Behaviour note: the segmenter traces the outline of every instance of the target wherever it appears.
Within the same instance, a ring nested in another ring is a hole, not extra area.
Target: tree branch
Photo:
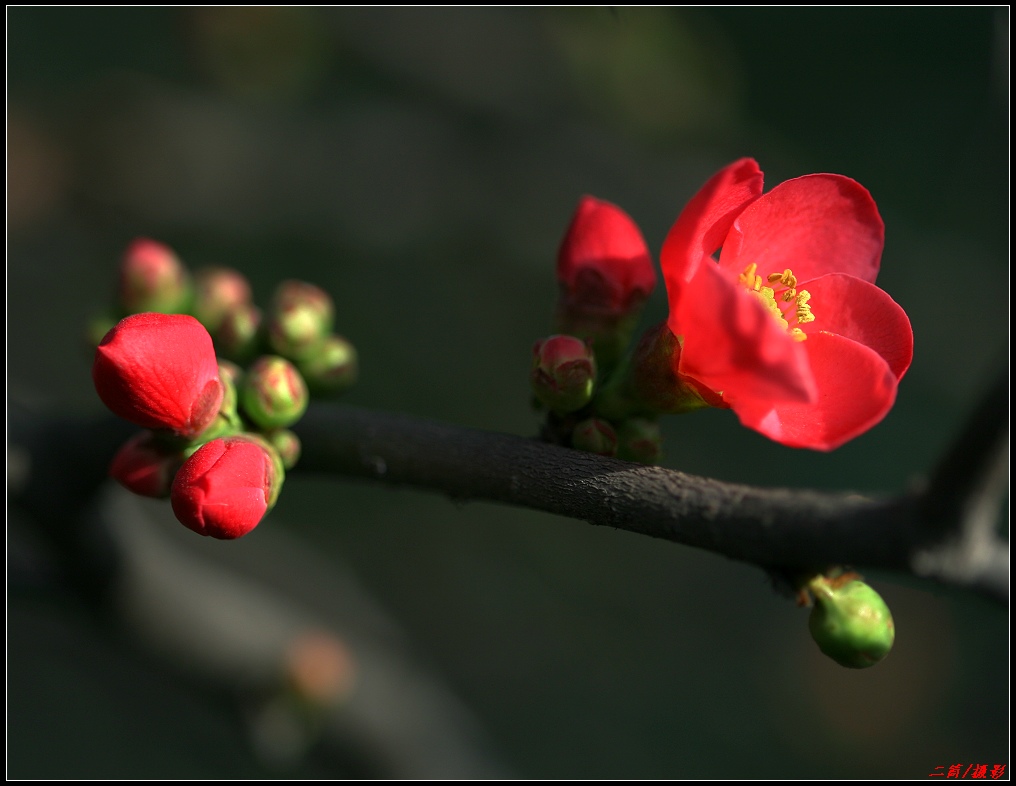
[[[442,492],[457,500],[488,500],[518,505],[690,545],[773,570],[802,572],[839,564],[887,569],[928,576],[943,582],[970,587],[1000,599],[1008,598],[1008,547],[981,525],[970,529],[968,518],[956,511],[977,510],[980,516],[999,500],[999,477],[1007,478],[1008,455],[1004,438],[993,462],[979,461],[965,473],[937,472],[929,489],[873,501],[855,494],[760,488],[721,482],[666,469],[638,465],[522,438],[343,406],[313,405],[297,429],[303,443],[300,471],[349,475]],[[999,445],[998,432],[1006,433],[1007,387],[1002,398],[995,389],[942,465],[947,468],[963,462],[962,454],[975,449],[979,456],[985,442]],[[971,477],[984,479],[986,468],[994,468],[990,481],[974,482]]]

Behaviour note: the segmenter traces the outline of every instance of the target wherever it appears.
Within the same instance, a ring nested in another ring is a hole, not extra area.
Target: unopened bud
[[[246,373],[241,390],[241,404],[248,417],[261,428],[269,429],[287,427],[298,421],[306,409],[308,402],[308,391],[302,376],[292,363],[278,356],[265,356],[256,361]]]
[[[192,308],[193,315],[213,334],[219,329],[227,313],[237,306],[250,303],[251,297],[250,284],[242,274],[230,268],[212,267],[198,270],[194,278],[194,300]]]
[[[593,453],[604,456],[613,456],[617,453],[618,437],[610,423],[598,418],[589,418],[578,423],[574,428],[572,434],[572,446],[576,449]]]
[[[890,652],[895,636],[894,624],[890,611],[883,599],[870,586],[856,578],[845,576],[830,578],[819,576],[807,584],[816,601],[809,619],[809,628],[812,636],[823,653],[841,665],[850,668],[867,668],[882,660]]]
[[[562,332],[592,340],[598,359],[605,368],[613,365],[620,357],[627,345],[642,306],[655,286],[656,275],[643,235],[635,223],[623,210],[612,204],[585,195],[580,201],[558,253],[557,275],[560,286],[558,325]]]
[[[630,461],[651,465],[658,464],[662,459],[663,454],[662,445],[662,437],[657,422],[648,419],[635,417],[625,420],[617,427],[618,448],[617,453],[618,457]]]
[[[358,376],[358,356],[355,347],[343,337],[333,334],[326,337],[315,351],[299,363],[299,368],[312,391],[321,393],[336,394],[346,391],[355,384]]]
[[[99,396],[109,409],[119,416],[139,426],[155,429],[168,429],[185,438],[193,438],[206,429],[218,414],[224,393],[211,337],[201,324],[191,316],[177,314],[145,313],[125,317],[109,332],[97,348],[92,371],[94,383]]]
[[[219,357],[218,364],[220,377],[225,381],[227,378],[238,389],[243,377],[243,369],[237,364],[231,361]]]
[[[160,498],[168,496],[176,473],[183,461],[183,456],[179,447],[173,445],[149,431],[144,431],[133,437],[120,448],[114,457],[109,470],[110,476],[130,491],[142,496]]]
[[[262,320],[261,311],[251,303],[243,303],[236,306],[226,313],[214,334],[215,346],[220,354],[234,361],[241,363],[246,362],[256,355],[260,346],[259,330]]]
[[[299,460],[302,448],[299,437],[292,431],[287,429],[274,429],[263,435],[276,451],[281,459],[284,467],[287,471],[293,468]]]
[[[245,436],[236,436],[212,440],[200,448],[186,461],[177,474],[172,486],[171,499],[174,512],[179,521],[199,534],[222,539],[233,539],[243,536],[255,528],[277,499],[284,477],[281,467],[271,448],[258,439]]]
[[[125,313],[132,314],[145,312],[178,313],[186,310],[191,292],[189,275],[173,251],[167,246],[146,238],[138,238],[128,247],[121,262],[119,288],[119,304]]]
[[[593,396],[596,373],[596,364],[591,347],[585,342],[572,336],[556,335],[536,342],[533,347],[533,363],[530,377],[533,391],[539,401],[553,411],[561,414],[577,411],[589,403]]]
[[[334,315],[334,307],[331,297],[322,289],[312,284],[299,281],[285,281],[277,289],[267,321],[268,341],[273,350],[284,357],[294,360],[301,360],[314,354],[321,343],[331,331]]]

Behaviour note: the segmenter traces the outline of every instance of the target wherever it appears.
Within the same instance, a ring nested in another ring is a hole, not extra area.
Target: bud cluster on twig
[[[129,490],[147,497],[170,497],[176,518],[198,533],[228,540],[251,532],[276,502],[286,473],[300,458],[300,441],[290,429],[304,414],[311,393],[340,393],[357,380],[357,354],[352,344],[332,332],[334,308],[330,295],[312,284],[291,280],[279,285],[266,315],[254,305],[248,280],[234,269],[206,268],[191,275],[169,247],[148,239],[138,239],[128,247],[121,264],[115,313],[93,321],[91,333],[97,345],[92,376],[99,398],[117,415],[146,429],[124,444],[113,459],[109,473]]]

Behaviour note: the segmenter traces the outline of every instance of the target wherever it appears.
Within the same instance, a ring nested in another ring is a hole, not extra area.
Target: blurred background
[[[261,302],[284,277],[314,281],[335,296],[338,329],[359,347],[362,379],[345,402],[499,431],[535,436],[540,418],[528,408],[530,345],[552,329],[555,251],[581,194],[617,202],[637,220],[655,253],[684,203],[714,170],[743,155],[758,159],[770,187],[801,173],[838,172],[870,189],[888,226],[880,285],[910,314],[916,356],[884,423],[831,455],[789,450],[739,427],[731,412],[711,411],[665,420],[666,466],[736,482],[898,493],[930,469],[990,381],[1008,369],[1009,9],[666,9],[8,8],[8,416],[101,418],[83,333],[87,319],[111,301],[118,256],[136,235],[171,244],[189,266],[228,265],[247,273]],[[62,516],[67,527],[101,530],[119,559],[108,588],[89,594],[67,568],[77,560],[29,508],[8,507],[8,777],[19,778],[397,777],[688,778],[922,777],[955,763],[1008,763],[1008,612],[997,603],[891,575],[868,574],[895,613],[896,649],[875,669],[847,672],[822,656],[807,634],[807,613],[772,591],[762,571],[694,550],[538,513],[337,479],[305,478],[295,471],[270,519],[241,542],[206,542],[174,523],[167,504],[144,504],[111,491]],[[33,468],[9,441],[8,494],[22,489]],[[646,307],[645,325],[665,318],[663,286]],[[307,704],[317,678],[327,696]]]

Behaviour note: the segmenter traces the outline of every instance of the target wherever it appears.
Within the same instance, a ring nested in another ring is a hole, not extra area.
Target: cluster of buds
[[[633,341],[635,324],[657,278],[639,226],[620,208],[587,196],[581,200],[558,252],[557,334],[535,342],[530,378],[535,405],[547,413],[541,434],[545,440],[601,455],[654,465],[662,459],[662,444],[657,417],[711,407],[732,408],[747,425],[788,446],[829,450],[875,424],[891,403],[897,382],[909,364],[913,336],[904,312],[872,284],[881,250],[882,225],[869,194],[855,182],[839,176],[817,175],[783,184],[771,198],[761,197],[761,173],[753,161],[742,160],[723,170],[693,199],[670,232],[661,257],[672,315]],[[801,605],[813,605],[809,627],[822,652],[843,666],[862,669],[884,659],[893,644],[894,625],[886,603],[858,575],[836,569],[799,583]],[[811,277],[804,290],[786,263],[762,279],[755,263],[732,268],[743,274],[728,281],[723,261],[745,251],[748,231],[762,240],[750,248],[753,255],[784,258]],[[813,293],[823,294],[824,332],[815,333],[811,301]],[[785,242],[773,244],[769,224],[786,224]],[[861,291],[872,312],[848,312]],[[831,258],[814,264],[815,249],[828,247]],[[812,201],[831,207],[820,216],[813,215]],[[844,357],[857,357],[858,367],[828,359]],[[853,385],[858,396],[838,396]],[[718,264],[712,254],[726,242]],[[826,234],[820,218],[837,230]]]
[[[135,494],[152,497],[170,497],[176,518],[197,533],[223,539],[237,538],[253,530],[277,501],[286,472],[300,459],[300,440],[290,429],[305,412],[311,392],[336,393],[351,387],[357,376],[357,355],[351,343],[332,333],[334,309],[331,299],[320,287],[292,280],[280,284],[266,318],[252,302],[250,285],[241,273],[227,268],[206,268],[191,275],[168,246],[141,238],[129,246],[121,264],[116,316],[104,318],[111,326],[97,342],[92,378],[101,401],[115,414],[145,429],[122,446],[111,463],[110,475]],[[95,320],[93,335],[103,321]]]
[[[549,411],[543,436],[551,441],[606,456],[613,456],[645,463],[658,463],[662,456],[661,437],[654,417],[650,412],[611,411],[612,396],[605,395],[604,381],[617,377],[622,356],[631,339],[642,308],[656,284],[656,275],[643,236],[634,221],[617,206],[586,196],[580,202],[559,250],[557,262],[559,297],[557,312],[558,333],[534,343],[531,383],[537,406]]]

